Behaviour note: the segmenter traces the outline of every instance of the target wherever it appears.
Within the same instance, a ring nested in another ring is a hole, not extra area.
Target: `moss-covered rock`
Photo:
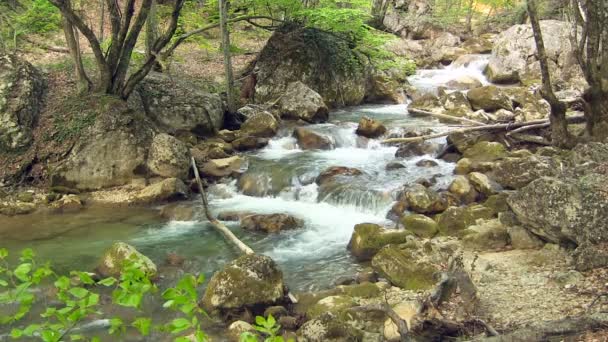
[[[297,332],[298,341],[307,342],[331,342],[354,341],[362,341],[363,336],[363,332],[339,320],[333,315],[329,313],[325,313],[317,318],[310,320],[303,324]]]
[[[116,242],[106,251],[101,259],[99,264],[96,269],[99,274],[104,277],[114,276],[115,277],[119,277],[126,263],[131,262],[139,265],[142,271],[144,271],[148,276],[153,277],[157,274],[157,267],[149,258],[138,251],[132,246],[123,242]]]
[[[482,173],[478,172],[470,172],[468,177],[475,190],[482,194],[486,196],[490,196],[495,194],[502,190],[501,186],[497,183],[492,180],[486,175]]]
[[[273,115],[268,112],[264,111],[259,111],[248,118],[245,122],[241,127],[242,132],[250,135],[255,137],[266,138],[274,136],[277,132],[279,127],[279,123]]]
[[[507,192],[502,192],[497,194],[489,196],[485,202],[482,202],[484,206],[491,209],[496,213],[503,213],[509,211],[510,209],[507,202],[508,194]]]
[[[479,219],[489,219],[495,216],[495,212],[491,209],[481,205],[470,205],[465,207],[450,207],[436,218],[438,223],[440,233],[444,235],[457,235],[461,231],[474,224]]]
[[[338,287],[343,293],[351,297],[356,298],[363,298],[368,299],[377,297],[381,295],[381,291],[379,287],[375,284],[370,282],[363,282],[365,283],[351,285],[341,286]]]
[[[437,234],[438,230],[438,226],[436,222],[432,219],[424,215],[419,214],[403,215],[400,221],[405,229],[415,234],[416,236],[424,238],[431,238]]]
[[[415,212],[425,214],[438,213],[444,211],[448,206],[447,201],[435,191],[419,184],[416,184],[406,190],[402,195],[408,204],[410,209]]]
[[[267,256],[261,255],[250,254],[244,255],[226,265],[223,269],[215,273],[209,282],[202,301],[204,306],[207,310],[212,311],[219,309],[233,309],[260,304],[272,304],[284,297],[284,289],[283,274],[273,260]]]
[[[386,278],[394,285],[406,289],[414,290],[427,289],[433,286],[435,282],[433,274],[438,271],[438,268],[426,258],[415,250],[407,248],[402,248],[398,245],[388,245],[381,249],[372,260],[372,268],[382,276]]]
[[[474,110],[479,110],[481,109],[488,112],[492,112],[502,108],[513,112],[513,105],[510,97],[499,88],[493,85],[489,85],[472,89],[467,92],[467,97],[471,105]]]
[[[318,317],[327,312],[328,312],[342,320],[347,320],[347,310],[357,305],[355,301],[352,297],[345,295],[337,295],[323,298],[316,303],[307,310],[307,316],[312,319]]]
[[[555,176],[560,172],[561,168],[560,164],[562,164],[559,159],[546,156],[532,155],[520,158],[505,158],[497,163],[493,170],[492,178],[504,187],[512,189],[518,189],[543,176]]]
[[[391,230],[385,229],[376,224],[368,223],[365,223],[356,225],[347,248],[350,250],[351,254],[361,261],[370,260],[383,246],[390,244],[399,244],[407,241],[407,236],[411,236],[410,232],[402,230]]]
[[[284,230],[290,230],[304,227],[304,221],[296,217],[285,214],[255,214],[246,216],[241,219],[241,227],[246,230],[255,231],[259,231],[269,233],[277,233]]]
[[[480,251],[493,250],[504,248],[509,244],[509,235],[505,226],[504,227],[498,219],[493,219],[491,220],[485,220],[469,227],[462,231],[462,239],[465,246],[472,249]]]
[[[452,182],[449,186],[448,190],[462,202],[468,204],[473,202],[477,199],[478,194],[474,187],[472,186],[467,177],[461,176],[456,176]]]
[[[495,142],[481,141],[469,148],[464,152],[464,157],[469,159],[473,162],[479,163],[480,162],[492,162],[498,160],[507,156],[507,152],[505,146],[499,143]]]
[[[356,133],[357,134],[369,138],[376,138],[386,133],[387,129],[383,124],[376,120],[364,116],[360,119]]]

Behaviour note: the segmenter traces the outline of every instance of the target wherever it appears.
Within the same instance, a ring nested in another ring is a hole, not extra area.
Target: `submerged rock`
[[[288,230],[300,228],[304,227],[304,221],[291,215],[283,214],[270,214],[268,215],[260,214],[244,216],[241,220],[241,226],[243,229],[255,231],[262,231],[268,233],[277,233],[284,230]]]
[[[123,242],[116,242],[105,252],[99,264],[96,269],[99,274],[103,277],[111,277],[109,276],[119,277],[127,262],[132,262],[136,264],[150,277],[154,277],[157,273],[157,267],[149,258],[139,252],[132,246]]]
[[[339,166],[333,166],[335,167],[330,167],[319,174],[315,181],[320,186],[331,181],[336,177],[341,176],[356,176],[364,174],[361,170],[354,168],[345,167]]]
[[[370,138],[376,138],[386,133],[387,129],[384,125],[376,120],[363,116],[360,120],[356,132],[356,134]]]
[[[372,266],[376,272],[387,279],[394,285],[405,289],[414,290],[427,289],[433,286],[435,282],[434,277],[434,273],[438,271],[438,267],[422,255],[406,247],[402,248],[397,245],[389,245],[384,247],[376,254],[372,260]]]
[[[400,145],[398,149],[395,154],[395,157],[400,158],[407,158],[415,156],[430,155],[434,154],[438,151],[440,147],[438,144],[426,141],[424,142],[416,142],[408,143]]]
[[[380,249],[386,245],[403,243],[407,241],[407,236],[411,235],[410,231],[385,229],[376,224],[368,223],[362,223],[355,226],[353,233],[347,247],[351,254],[360,261],[370,260]]]
[[[282,273],[274,261],[270,258],[263,255],[250,254],[244,255],[226,265],[223,269],[215,273],[209,282],[202,300],[203,306],[210,311],[230,309],[234,309],[262,304],[273,304],[280,300],[284,297],[284,285]]]
[[[297,127],[294,131],[294,136],[296,137],[299,147],[304,150],[315,149],[325,150],[329,150],[333,148],[333,144],[330,138],[324,135],[315,132],[309,129],[302,127]]]
[[[283,118],[296,119],[300,119],[310,123],[323,122],[327,121],[329,116],[328,108],[320,95],[300,81],[296,81],[288,84],[278,104],[279,110]]]

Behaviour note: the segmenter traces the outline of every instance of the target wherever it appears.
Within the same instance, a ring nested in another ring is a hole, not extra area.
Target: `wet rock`
[[[212,159],[204,163],[200,168],[201,174],[205,176],[212,177],[218,177],[218,178],[232,175],[239,172],[242,168],[244,163],[245,163],[244,159],[239,156],[233,156],[228,158],[216,159]]]
[[[249,169],[248,171],[241,175],[237,183],[237,189],[244,194],[249,196],[262,197],[270,195],[277,195],[284,189],[291,186],[291,178],[287,177],[278,169],[272,170],[270,174],[264,173]]]
[[[262,138],[268,138],[274,136],[278,130],[279,124],[275,117],[270,113],[266,111],[261,111],[254,114],[246,120],[241,127],[242,132],[255,137]]]
[[[185,259],[183,256],[181,256],[174,252],[169,252],[166,257],[165,261],[166,265],[174,267],[180,267],[184,265]]]
[[[107,277],[111,276],[115,277],[119,277],[125,265],[129,260],[140,265],[142,271],[146,273],[148,276],[153,277],[157,274],[157,267],[150,259],[138,251],[132,246],[123,242],[115,242],[109,249],[105,251],[96,270],[102,277]]]
[[[461,231],[474,224],[479,219],[492,219],[496,213],[491,209],[481,205],[470,205],[465,207],[450,207],[436,218],[440,233],[444,235],[457,235]]]
[[[422,185],[428,188],[433,186],[437,184],[438,177],[440,177],[440,175],[434,175],[430,177],[422,177],[416,180],[415,183],[418,184]]]
[[[417,236],[423,238],[431,238],[437,234],[438,230],[438,226],[436,222],[432,219],[424,215],[418,214],[412,214],[403,216],[400,221],[404,228],[408,231],[412,232]]]
[[[524,228],[520,226],[508,226],[507,231],[511,245],[515,249],[535,249],[543,247],[543,242],[537,237]]]
[[[328,108],[320,95],[301,82],[297,81],[288,84],[278,104],[279,110],[283,118],[296,119],[301,119],[307,122],[313,123],[318,122],[323,122],[327,121],[329,114]]]
[[[250,135],[245,135],[238,138],[232,142],[232,145],[236,151],[246,151],[260,148],[265,147],[268,143],[268,139],[264,138],[260,138]]]
[[[432,94],[425,94],[412,101],[409,106],[411,108],[416,109],[433,112],[439,112],[443,111],[443,107],[438,97]],[[415,114],[411,113],[409,114],[415,117]]]
[[[285,214],[270,214],[268,215],[260,214],[250,215],[246,216],[241,219],[241,228],[253,231],[260,231],[268,233],[277,233],[284,230],[288,230],[300,228],[304,226],[304,221],[296,217]]]
[[[489,86],[485,86],[472,89],[467,92],[467,97],[473,109],[478,110],[482,109],[488,112],[493,112],[499,109],[505,109],[510,111],[514,110],[512,102],[509,96],[498,87],[491,85]]]
[[[178,200],[187,198],[189,192],[187,186],[180,179],[174,178],[168,178],[146,187],[137,193],[134,201],[140,203],[155,203],[167,201]]]
[[[384,247],[376,254],[372,260],[372,266],[377,273],[388,280],[394,285],[405,289],[412,290],[428,289],[434,285],[434,273],[438,271],[438,268],[426,258],[415,251],[408,248],[401,248],[397,245],[389,245]]]
[[[160,213],[161,217],[169,220],[184,221],[192,221],[194,217],[195,213],[194,207],[192,205],[176,203],[172,203],[167,205],[162,208]]]
[[[329,296],[322,299],[312,306],[307,310],[307,316],[313,319],[318,317],[326,313],[329,313],[336,317],[343,318],[346,314],[347,310],[357,305],[352,297],[345,295],[337,295],[335,296]]]
[[[317,318],[310,320],[303,324],[297,332],[298,341],[309,342],[320,342],[359,341],[363,339],[363,333],[357,329],[339,320],[333,315],[329,313],[325,313]]]
[[[422,159],[416,163],[416,166],[428,168],[429,167],[433,167],[438,166],[438,163],[436,161],[427,159]]]
[[[471,171],[472,163],[471,159],[467,158],[462,158],[457,162],[455,166],[454,173],[458,175],[465,175],[469,173]]]
[[[243,219],[245,217],[250,215],[254,215],[254,213],[253,212],[243,211],[223,211],[225,212],[221,212],[217,215],[217,219],[223,221],[239,221]]]
[[[453,92],[444,94],[440,97],[440,101],[445,109],[445,114],[457,117],[469,117],[473,112],[470,104],[468,100],[464,94],[460,92]],[[441,122],[454,123],[454,121],[451,121],[440,119]]]
[[[63,195],[60,199],[55,201],[51,205],[51,209],[52,207],[55,211],[62,212],[73,212],[81,210],[84,206],[81,199],[78,195]]]
[[[190,164],[190,156],[188,148],[180,141],[176,138],[167,134],[162,133],[154,136],[150,149],[148,159],[148,168],[152,173],[162,177],[185,179],[187,178]]]
[[[394,204],[391,208],[387,214],[386,218],[392,221],[397,222],[399,219],[403,214],[409,207],[409,206],[405,198],[402,198]]]
[[[400,145],[394,156],[400,158],[407,158],[415,156],[430,155],[436,153],[439,149],[439,145],[435,143],[429,142],[413,142]]]
[[[360,119],[356,133],[357,134],[369,138],[376,138],[386,133],[387,129],[384,125],[376,120],[364,116]]]
[[[10,202],[5,204],[0,203],[0,214],[8,216],[23,215],[30,214],[36,210],[36,206],[34,203],[14,202]]]
[[[378,277],[376,273],[373,269],[369,268],[366,268],[356,274],[356,282],[360,284],[368,282],[370,283],[374,283],[378,281]]]
[[[446,87],[457,90],[467,90],[480,87],[482,86],[482,83],[476,78],[471,76],[465,75],[464,76],[460,76],[457,78],[446,83]]]
[[[397,104],[405,102],[405,96],[404,91],[398,79],[389,74],[389,72],[383,72],[379,70],[374,70],[368,79],[368,84],[366,93],[365,102],[370,103],[386,103]]]
[[[393,230],[385,229],[376,224],[368,223],[355,225],[354,231],[347,247],[351,254],[360,261],[370,260],[383,246],[390,244],[399,244],[407,241],[407,236],[411,235],[410,231],[398,230]]]
[[[483,220],[474,225],[470,226],[461,232],[463,242],[465,247],[480,251],[493,250],[501,249],[505,247],[509,244],[509,235],[506,229],[497,218],[492,220]]]
[[[250,333],[255,335],[256,333],[256,329],[250,324],[244,321],[234,321],[236,322],[231,323],[229,327],[228,328],[228,334],[231,341],[240,341],[240,336],[244,333]]]
[[[507,156],[507,152],[505,146],[501,144],[496,142],[491,142],[483,141],[477,143],[471,147],[467,149],[464,153],[464,157],[470,159],[474,163],[489,162],[493,162],[499,159],[503,158]]]
[[[296,137],[298,144],[301,149],[307,150],[312,149],[329,150],[333,148],[333,144],[330,138],[324,135],[315,132],[309,129],[302,127],[297,127],[294,131],[294,136]]]
[[[395,170],[402,169],[406,168],[406,166],[399,162],[393,161],[386,164],[385,168],[388,172],[389,171]]]
[[[417,315],[420,308],[420,304],[416,301],[409,301],[400,303],[393,307],[393,309],[400,318],[405,321],[409,329],[413,328],[412,327],[413,321]],[[385,340],[391,342],[399,342],[401,337],[399,333],[397,325],[389,318],[384,322],[383,335]]]
[[[219,309],[232,309],[246,307],[261,304],[272,304],[284,297],[284,288],[283,275],[274,261],[270,258],[263,255],[250,254],[244,255],[226,265],[223,269],[215,273],[209,282],[202,300],[203,305],[207,310],[212,311]]]
[[[0,151],[15,151],[28,147],[32,140],[32,131],[42,106],[43,94],[45,86],[43,76],[34,66],[14,55],[1,54],[0,59]]]
[[[322,172],[316,179],[315,182],[320,186],[328,182],[332,181],[335,177],[342,176],[355,176],[362,175],[363,172],[355,168],[344,167],[338,166],[330,167]]]
[[[478,172],[470,172],[468,177],[475,190],[482,194],[486,196],[490,196],[495,194],[502,190],[499,184],[488,178],[485,174]]]
[[[466,204],[469,204],[475,201],[478,195],[478,194],[474,187],[472,186],[467,177],[461,176],[456,176],[450,185],[448,189],[450,193],[454,194],[460,201]]]
[[[497,163],[493,170],[492,178],[504,187],[512,189],[519,189],[525,186],[531,182],[543,176],[556,176],[561,168],[561,162],[557,159],[544,156],[531,155],[521,158],[505,158]]]
[[[421,185],[416,184],[406,190],[403,194],[404,199],[408,203],[410,210],[411,210],[417,213],[425,214],[438,213],[444,211],[447,207],[447,201],[439,195],[436,191],[427,188]]]

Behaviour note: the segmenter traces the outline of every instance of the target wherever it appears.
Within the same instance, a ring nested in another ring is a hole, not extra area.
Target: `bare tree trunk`
[[[146,25],[146,40],[145,38],[146,56],[147,58],[151,58],[153,53],[152,51],[155,42],[158,38],[159,34],[159,27],[157,13],[157,5],[156,0],[153,0],[147,20]],[[153,68],[154,71],[162,71],[162,67],[157,58],[155,64]]]
[[[220,26],[222,37],[222,47],[224,60],[225,78],[227,96],[228,106],[228,111],[232,113],[236,112],[236,97],[234,85],[233,71],[231,62],[230,41],[230,36],[228,25],[228,16],[229,0],[219,0]]]
[[[474,0],[469,0],[468,4],[466,20],[466,28],[468,33],[471,33],[472,31],[472,20],[474,4]]]
[[[558,100],[553,91],[550,76],[548,64],[548,60],[545,49],[541,30],[537,13],[536,0],[528,0],[527,5],[528,12],[535,39],[540,66],[542,79],[542,88],[541,95],[550,105],[551,109],[550,118],[551,127],[552,143],[557,146],[564,147],[570,146],[572,140],[568,132],[565,114],[567,109],[565,104]]]
[[[103,42],[104,38],[105,15],[105,4],[104,0],[100,0],[100,9],[99,28],[99,34],[98,34],[100,43],[101,42]]]
[[[79,44],[78,33],[70,22],[64,18],[62,24],[69,51],[73,59],[78,92],[86,92],[90,89],[92,82],[88,77],[84,68],[81,51]],[[71,6],[70,0],[66,0],[67,6]]]

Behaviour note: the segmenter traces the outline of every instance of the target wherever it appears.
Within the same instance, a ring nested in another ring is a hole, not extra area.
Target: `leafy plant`
[[[274,317],[270,314],[267,319],[262,316],[256,316],[256,322],[254,328],[265,336],[264,342],[285,342],[284,338],[278,334],[280,330],[281,326],[277,322]],[[248,332],[243,332],[240,337],[240,342],[258,342],[258,336],[252,333]],[[294,342],[290,338],[287,342]]]

